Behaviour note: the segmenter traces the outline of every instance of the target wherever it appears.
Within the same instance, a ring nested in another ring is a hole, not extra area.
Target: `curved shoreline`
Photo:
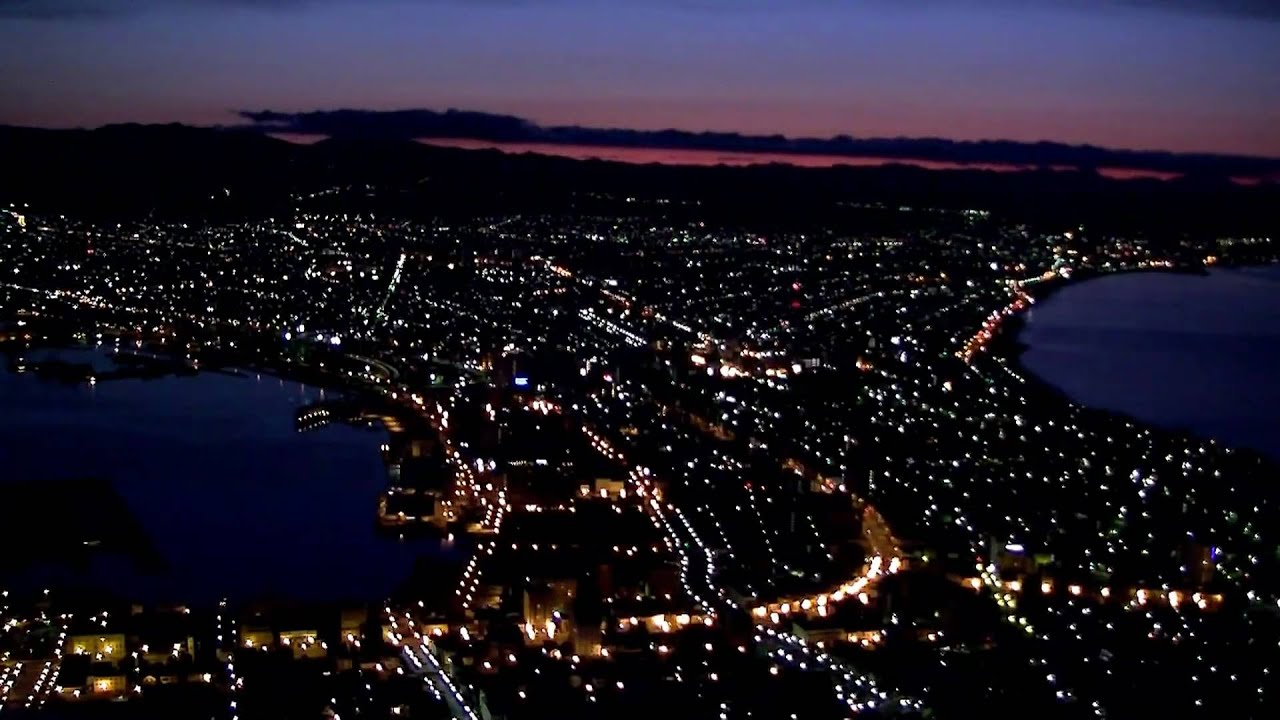
[[[176,546],[147,520],[158,512],[154,505],[131,506],[129,492],[119,489],[122,475],[103,472],[83,475],[120,498],[121,513],[130,512],[128,516],[119,515],[109,527],[114,528],[122,523],[136,529],[134,536],[123,539],[135,541],[127,546],[114,535],[104,535],[91,528],[73,537],[69,549],[79,554],[72,559],[95,553],[101,543],[108,565],[70,562],[59,556],[28,568],[25,575],[1,573],[6,589],[28,592],[42,586],[76,592],[86,597],[101,598],[103,602],[137,602],[148,606],[176,603],[199,608],[209,608],[220,597],[229,597],[244,603],[283,601],[307,603],[355,603],[374,602],[383,595],[382,590],[369,594],[339,589],[327,592],[321,583],[294,596],[285,594],[276,586],[263,583],[261,568],[255,568],[242,578],[222,579],[222,588],[213,593],[203,581],[192,584],[185,576],[170,576],[177,558],[186,557],[187,543]],[[298,373],[275,372],[239,365],[234,367],[201,368],[199,372],[165,375],[162,380],[194,380],[201,375],[241,388],[243,380],[253,380],[256,374],[273,389],[278,381],[286,386],[305,385],[308,397],[324,391],[350,397],[359,391],[358,386],[337,373],[319,373],[314,376],[332,380],[323,384],[310,383]],[[362,535],[354,544],[363,547],[400,548],[403,544],[379,532],[372,521],[376,498],[386,477],[380,460],[374,459],[380,468],[378,490],[371,495],[367,524],[363,515],[357,520],[344,516],[340,522],[345,529],[370,526],[368,538]],[[386,576],[390,591],[396,591],[415,576],[416,564],[398,559],[403,553],[395,552],[373,562],[382,566],[370,574]],[[45,475],[28,472],[22,477],[39,488],[63,482],[62,477],[78,477],[55,467]],[[380,426],[377,432],[381,438],[358,439],[351,441],[371,452],[370,458],[381,458],[376,447],[393,442],[387,429]],[[126,593],[118,582],[121,576],[131,582],[142,582],[143,590],[134,596]],[[65,384],[33,374],[21,381],[58,386]],[[272,458],[255,445],[255,462],[264,462],[271,468]],[[293,401],[289,400],[279,408],[287,413],[290,426],[295,422]],[[391,403],[375,393],[369,392],[360,396],[363,401]],[[420,554],[433,561],[443,555],[428,548]],[[369,566],[371,561],[346,559],[347,566]],[[323,486],[335,487],[334,476],[318,480]],[[65,389],[77,393],[92,392],[82,385]],[[299,546],[292,551],[291,557],[306,559]],[[157,462],[178,462],[173,455]],[[91,544],[82,540],[114,541]],[[360,425],[350,425],[353,430],[363,432]],[[322,451],[340,446],[325,444]],[[226,553],[229,559],[242,550]],[[300,459],[302,450],[289,458]],[[202,543],[196,543],[201,553],[205,550]],[[0,376],[7,371],[0,364]],[[0,490],[10,490],[0,482]],[[297,432],[286,432],[290,438]],[[267,502],[258,497],[254,502]],[[358,557],[358,549],[350,557]]]
[[[1023,356],[1032,347],[1022,339],[1027,328],[1026,311],[1007,318],[1004,330],[991,344],[991,356],[1003,359],[1025,380],[1036,395],[1053,398],[1092,413],[1099,413],[1143,427],[1180,437],[1214,443],[1233,453],[1250,456],[1280,472],[1280,459],[1253,446],[1243,445],[1198,430],[1193,427],[1146,420],[1126,411],[1092,405],[1072,397],[1069,392],[1026,365]],[[1209,276],[1209,270],[1194,268],[1134,268],[1106,272],[1090,271],[1083,273],[1078,272],[1070,279],[1057,279],[1023,288],[1039,304],[1055,296],[1063,289],[1106,278],[1150,273]],[[1238,270],[1261,267],[1280,267],[1280,262],[1219,265],[1222,270]]]

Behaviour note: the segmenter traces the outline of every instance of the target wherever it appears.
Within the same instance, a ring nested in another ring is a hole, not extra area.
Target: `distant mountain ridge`
[[[246,128],[279,133],[389,139],[443,138],[511,142],[596,145],[610,147],[701,150],[865,157],[971,164],[1003,164],[1029,167],[1090,169],[1116,168],[1178,174],[1280,180],[1280,158],[1198,153],[1114,149],[1045,141],[1031,143],[1007,140],[956,141],[939,138],[855,138],[844,134],[830,138],[791,138],[781,135],[746,135],[729,132],[694,132],[672,129],[654,131],[573,126],[542,126],[520,117],[473,111],[416,109],[392,111],[342,109],[301,112],[243,111],[239,115],[249,122]]]
[[[838,207],[861,203],[993,210],[1025,222],[1073,225],[1083,223],[1181,236],[1280,232],[1280,184],[1242,186],[1208,173],[1167,180],[1142,179],[1114,180],[1089,170],[997,172],[983,169],[933,170],[901,164],[808,168],[776,163],[740,167],[640,164],[432,146],[395,136],[342,133],[309,145],[269,137],[262,128],[211,128],[173,125],[118,125],[89,130],[55,130],[0,126],[0,204],[25,201],[47,210],[123,219],[153,214],[179,218],[233,218],[275,216],[296,211],[295,196],[334,187],[369,185],[379,190],[356,203],[348,196],[342,210],[422,218],[515,212],[589,213],[630,197],[688,200],[691,217],[734,223],[821,223]]]

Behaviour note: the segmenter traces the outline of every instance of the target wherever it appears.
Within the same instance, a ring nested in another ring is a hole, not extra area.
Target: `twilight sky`
[[[234,109],[457,108],[515,114],[546,124],[726,130],[794,135],[919,136],[1084,142],[1117,147],[1280,155],[1280,0],[0,0],[0,123],[52,126],[92,126],[120,121],[232,123]]]

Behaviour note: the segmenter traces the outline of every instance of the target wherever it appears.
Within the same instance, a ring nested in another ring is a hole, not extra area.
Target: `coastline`
[[[1004,359],[1016,373],[1025,380],[1033,396],[1073,405],[1091,414],[1100,414],[1136,425],[1180,437],[1212,442],[1236,454],[1252,458],[1280,472],[1280,459],[1250,446],[1236,444],[1186,426],[1149,421],[1128,412],[1086,404],[1070,396],[1066,390],[1050,381],[1026,365],[1024,355],[1031,347],[1023,338],[1027,325],[1027,310],[1008,317],[1001,332],[990,344],[990,357]],[[1175,267],[1171,268],[1142,268],[1122,269],[1105,272],[1093,270],[1075,273],[1070,279],[1059,278],[1022,289],[1038,303],[1045,302],[1066,288],[1105,278],[1155,273],[1168,274],[1210,276],[1211,268]],[[1216,269],[1231,270],[1264,267],[1280,267],[1280,259],[1265,262],[1225,263],[1218,265]]]
[[[107,603],[132,602],[154,607],[174,603],[200,608],[212,608],[219,594],[208,591],[205,583],[169,576],[176,560],[157,549],[171,545],[169,532],[150,526],[157,506],[133,508],[121,480],[137,481],[131,472],[67,475],[55,466],[46,476],[28,472],[8,483],[0,481],[0,508],[56,507],[60,531],[44,554],[0,571],[0,587],[17,592],[34,592],[42,586]],[[331,391],[330,399],[355,397],[380,413],[391,414],[401,409],[385,396],[337,372],[291,372],[283,362],[277,367],[218,366],[156,376],[168,380],[191,380],[207,373],[212,381],[225,378],[237,386],[260,372],[263,380],[304,383],[311,389]],[[362,515],[359,525],[369,527],[371,541],[361,536],[354,545],[390,549],[371,561],[344,560],[348,567],[379,566],[374,573],[393,578],[388,591],[397,593],[416,576],[418,564],[442,562],[445,553],[416,540],[407,545],[380,531],[371,520],[376,503],[369,505],[368,523]],[[306,590],[296,596],[283,595],[277,587],[262,582],[263,574],[256,569],[242,580],[233,579],[218,593],[247,604],[284,600],[301,603],[359,603],[377,607],[379,593],[365,597],[363,592]],[[82,394],[95,392],[84,382],[69,383],[33,372],[19,380]],[[378,458],[377,444],[395,446],[397,440],[380,424],[375,431],[382,436],[363,443]],[[6,526],[13,542],[32,539],[26,524],[15,519]],[[421,555],[395,580],[395,567],[410,546]],[[125,577],[144,589],[137,595],[127,595],[114,583]],[[321,484],[335,493],[346,494],[345,480],[321,479]],[[168,463],[178,470],[182,457],[166,457],[149,463]],[[387,477],[383,467],[377,490],[369,498],[375,500]],[[253,461],[272,467],[271,455],[262,455]],[[367,432],[360,423],[342,423],[357,432]],[[286,417],[291,427],[297,422],[293,411]],[[231,542],[240,543],[246,535],[236,534]],[[415,427],[406,415],[403,428]],[[343,517],[343,527],[357,526]],[[42,534],[38,546],[49,544]],[[0,376],[8,371],[0,362]]]

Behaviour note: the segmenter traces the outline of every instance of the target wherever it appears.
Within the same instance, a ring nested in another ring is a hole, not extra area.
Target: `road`
[[[863,526],[862,531],[867,547],[869,557],[879,556],[885,558],[899,558],[902,554],[900,542],[893,534],[886,520],[873,506],[866,504],[863,511]]]
[[[904,697],[884,690],[878,687],[873,676],[856,670],[823,651],[784,631],[760,624],[756,626],[759,650],[776,663],[804,671],[825,671],[831,677],[838,700],[846,705],[851,713],[856,714],[866,710],[878,709],[886,714],[910,710],[919,711],[924,706],[920,700]]]
[[[434,655],[428,650],[426,645],[414,642],[405,644],[402,649],[406,669],[412,674],[421,674],[431,686],[435,695],[445,702],[454,720],[479,720],[478,714],[472,709]]]

